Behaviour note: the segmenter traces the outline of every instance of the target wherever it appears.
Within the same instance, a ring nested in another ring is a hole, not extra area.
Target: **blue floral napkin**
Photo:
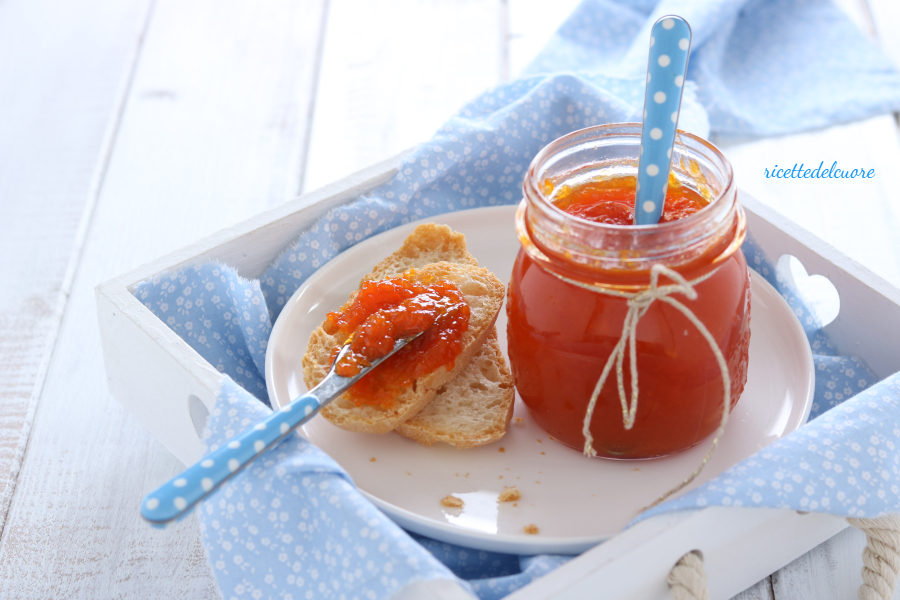
[[[519,202],[522,176],[540,147],[569,131],[600,123],[639,120],[644,96],[644,66],[651,22],[664,13],[681,14],[692,24],[694,42],[680,126],[701,135],[784,133],[900,109],[900,76],[877,49],[827,0],[703,0],[623,3],[609,0],[585,0],[522,78],[485,93],[461,110],[433,138],[408,156],[393,180],[327,213],[292,243],[258,280],[246,281],[227,265],[209,264],[155,277],[136,286],[133,294],[230,380],[223,386],[205,436],[209,448],[217,446],[266,413],[263,361],[271,326],[286,301],[307,277],[343,250],[375,234],[410,221],[456,210]],[[385,598],[411,580],[460,576],[481,598],[500,598],[565,561],[564,557],[514,557],[471,550],[405,534],[363,499],[338,464],[295,435],[206,501],[200,512],[204,541],[225,598]],[[894,450],[900,430],[900,384],[894,377],[869,389],[875,378],[857,358],[837,356],[810,313],[777,278],[764,252],[751,244],[745,248],[751,265],[783,290],[805,326],[817,359],[816,416],[837,405],[805,427],[687,495],[657,507],[652,513],[711,505],[789,506],[844,515],[873,516],[897,508],[900,477]]]

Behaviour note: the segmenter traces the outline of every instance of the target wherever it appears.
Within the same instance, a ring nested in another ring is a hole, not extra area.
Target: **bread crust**
[[[464,234],[453,231],[449,226],[427,223],[418,226],[405,240],[401,248],[377,264],[360,282],[360,288],[365,281],[376,281],[401,275],[411,268],[419,269],[431,263],[447,262],[478,267],[478,261],[467,251]]]

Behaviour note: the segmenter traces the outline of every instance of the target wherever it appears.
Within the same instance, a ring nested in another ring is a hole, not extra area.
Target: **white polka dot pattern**
[[[650,79],[645,92],[645,114],[641,139],[641,153],[638,174],[640,186],[636,191],[634,222],[641,225],[658,223],[664,207],[670,164],[669,150],[673,147],[683,88],[683,79],[687,69],[691,32],[689,26],[681,17],[662,17],[653,25],[652,34],[656,41],[650,49],[648,68]]]
[[[216,264],[194,266],[181,272],[159,275],[136,286],[135,296],[218,370],[227,373],[243,387],[262,400],[268,402],[267,392],[263,375],[266,345],[272,328],[272,322],[258,281],[250,281],[242,278],[230,267]]]
[[[142,506],[142,516],[153,525],[161,525],[184,518],[207,494],[210,490],[224,483],[229,478],[262,455],[267,448],[271,448],[280,443],[289,432],[302,424],[321,407],[318,396],[305,394],[289,403],[295,410],[271,412],[261,423],[240,432],[222,446],[213,450],[204,458],[150,494]],[[227,470],[221,467],[213,469],[216,464],[227,466]]]
[[[203,539],[224,598],[385,598],[412,579],[454,578],[451,572],[359,494],[346,474],[333,460],[299,436],[291,436],[221,488],[199,511]],[[205,438],[210,450],[225,442],[233,435],[272,413],[235,384],[227,380],[209,419]]]

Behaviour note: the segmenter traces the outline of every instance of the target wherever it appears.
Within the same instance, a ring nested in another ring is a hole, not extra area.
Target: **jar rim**
[[[696,221],[701,220],[722,197],[726,197],[734,189],[734,178],[732,165],[720,150],[712,143],[694,134],[678,129],[676,133],[675,149],[679,147],[679,138],[686,138],[704,147],[713,155],[721,159],[725,170],[723,174],[727,182],[709,203],[698,211],[680,219],[652,224],[632,224],[624,225],[596,222],[567,213],[551,202],[545,202],[550,209],[565,218],[574,220],[580,224],[596,227],[602,230],[637,232],[642,231],[656,231],[668,229],[677,229],[680,224],[684,229]],[[626,122],[624,123],[610,123],[593,126],[573,131],[554,140],[542,148],[532,160],[524,178],[523,187],[527,191],[529,184],[536,194],[541,195],[536,171],[539,166],[568,142],[595,133],[611,133],[627,138],[635,138],[640,142],[642,123]]]
[[[690,270],[702,263],[717,264],[732,254],[739,248],[745,234],[745,222],[742,209],[737,201],[732,168],[727,158],[711,143],[690,133],[679,132],[679,142],[674,147],[671,170],[676,176],[711,199],[709,204],[695,213],[673,221],[647,225],[617,225],[592,221],[567,213],[555,205],[543,187],[548,180],[557,185],[609,169],[636,172],[639,159],[641,123],[615,123],[591,127],[572,132],[549,143],[532,160],[523,182],[523,212],[519,236],[527,252],[539,251],[545,265],[550,261],[587,271],[616,272],[629,278],[649,273],[650,266],[657,263],[678,270]]]

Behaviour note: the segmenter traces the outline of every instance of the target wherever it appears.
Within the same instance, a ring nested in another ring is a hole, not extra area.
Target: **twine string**
[[[652,508],[691,483],[701,472],[711,457],[727,424],[731,403],[731,381],[726,360],[717,342],[702,321],[683,303],[671,296],[679,293],[689,300],[696,300],[698,296],[694,286],[713,276],[719,269],[714,269],[702,276],[690,281],[675,271],[661,264],[654,264],[650,271],[650,283],[648,287],[637,292],[629,292],[593,285],[566,277],[554,271],[549,271],[563,281],[594,292],[626,299],[628,308],[624,321],[621,335],[608,358],[593,390],[585,415],[582,432],[585,438],[584,454],[591,457],[596,456],[590,426],[597,401],[614,365],[616,370],[617,388],[622,411],[623,425],[627,431],[633,428],[638,407],[639,393],[636,344],[636,331],[638,323],[654,302],[661,301],[675,308],[690,321],[707,342],[717,361],[721,373],[723,385],[723,414],[710,448],[695,471],[676,486],[661,496],[647,508]],[[624,358],[627,350],[631,379],[630,400],[626,395],[624,381]],[[660,285],[660,279],[663,275],[674,283]]]

